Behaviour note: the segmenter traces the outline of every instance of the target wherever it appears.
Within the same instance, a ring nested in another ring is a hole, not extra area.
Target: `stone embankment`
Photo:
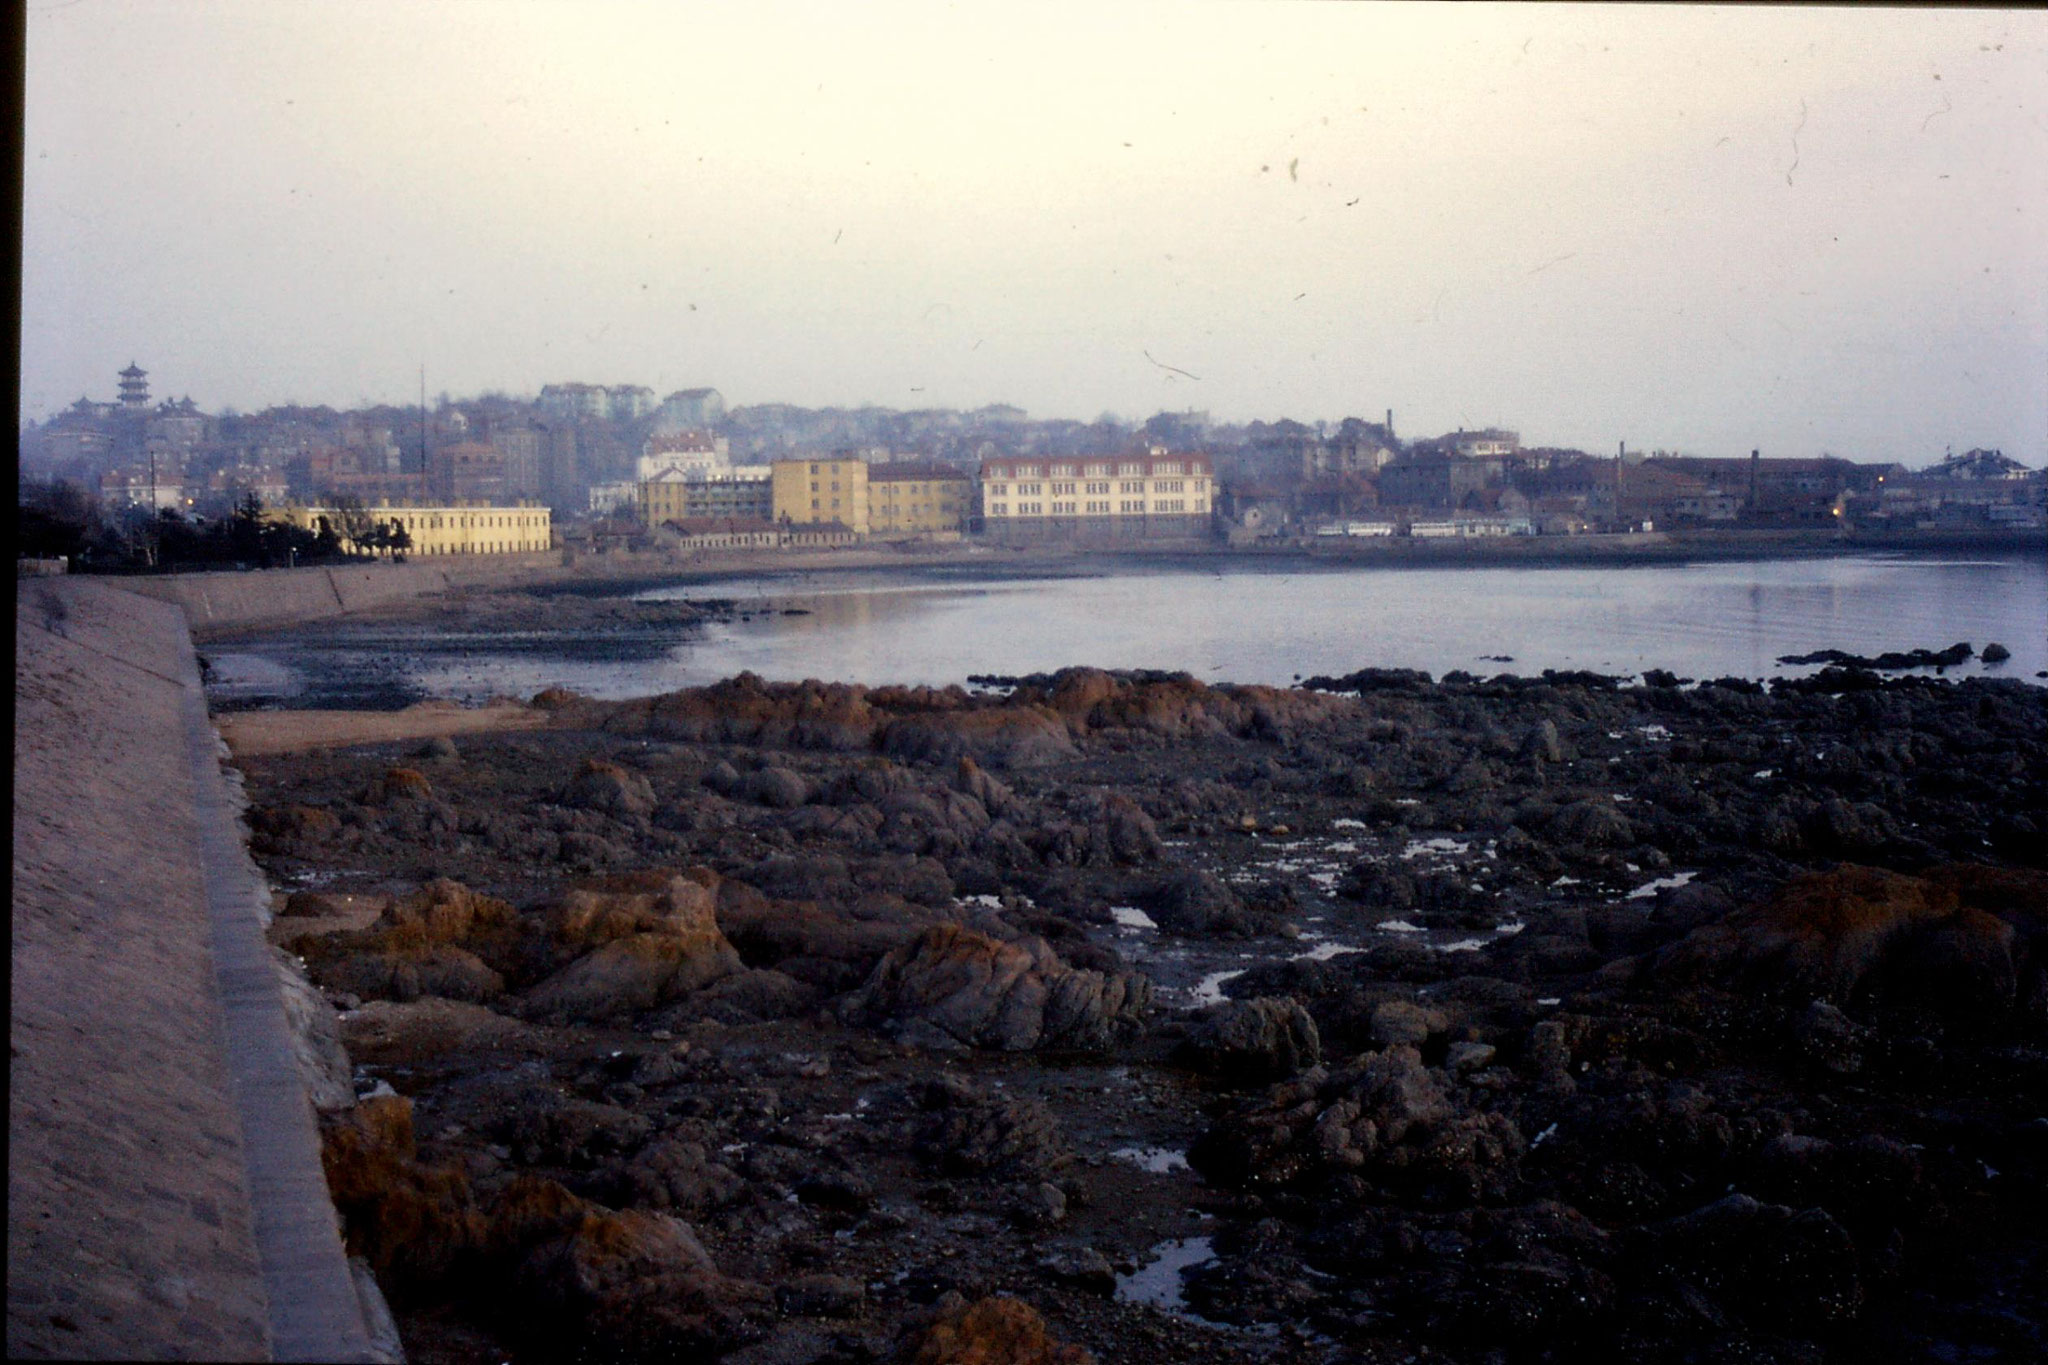
[[[101,582],[39,578],[17,586],[7,1351],[10,1358],[393,1360],[398,1348],[380,1297],[346,1260],[319,1162],[313,1100],[344,1107],[354,1098],[329,1011],[264,943],[265,890],[247,854],[205,709],[189,634],[177,611]]]

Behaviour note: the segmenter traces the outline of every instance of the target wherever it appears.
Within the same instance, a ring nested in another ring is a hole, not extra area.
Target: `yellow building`
[[[971,504],[972,487],[968,475],[947,466],[932,463],[894,462],[868,466],[869,532],[876,536],[931,536],[964,531]]]
[[[816,460],[783,460],[772,463],[771,498],[774,520],[799,524],[837,522],[864,536],[870,530],[869,501],[869,467],[863,460],[847,457]]]
[[[394,506],[382,504],[361,509],[370,523],[390,523],[404,528],[411,542],[407,555],[498,554],[543,552],[552,548],[551,509],[542,505],[494,506],[490,505]],[[279,515],[295,524],[318,533],[325,526],[343,535],[342,515],[332,508],[294,506],[282,509]]]

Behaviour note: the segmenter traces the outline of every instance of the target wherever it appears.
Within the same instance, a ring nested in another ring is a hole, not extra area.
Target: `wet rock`
[[[1107,1297],[1114,1293],[1116,1286],[1116,1274],[1112,1265],[1100,1251],[1091,1246],[1059,1250],[1039,1261],[1040,1268],[1053,1280],[1087,1292]]]
[[[810,798],[811,786],[801,775],[785,767],[770,766],[748,774],[737,785],[737,793],[756,803],[775,809],[791,809],[801,806]]]
[[[653,1126],[646,1117],[619,1107],[564,1096],[537,1086],[524,1092],[498,1125],[498,1131],[522,1164],[592,1169],[608,1158],[633,1152],[648,1138]]]
[[[721,1351],[743,1339],[750,1321],[760,1319],[767,1295],[759,1287],[721,1275],[688,1223],[667,1214],[629,1210],[587,1213],[570,1233],[539,1246],[520,1267],[514,1282],[526,1316],[548,1339],[596,1344],[633,1356]]]
[[[760,1023],[799,1016],[815,1008],[821,996],[817,987],[773,969],[748,969],[705,986],[662,1012],[653,1024],[658,1027],[672,1027],[706,1019],[730,1025]]]
[[[880,751],[895,759],[921,763],[955,763],[964,755],[986,765],[1017,770],[1038,768],[1076,754],[1066,723],[1050,710],[1036,707],[1001,707],[968,711],[905,716],[889,723],[880,735]]]
[[[1979,656],[1982,662],[1987,665],[2003,663],[2010,659],[2011,653],[2009,649],[2000,643],[1992,642],[1986,645]]]
[[[957,1075],[943,1074],[923,1087],[918,1103],[926,1116],[918,1128],[915,1147],[924,1160],[948,1176],[992,1174],[1041,1177],[1069,1159],[1056,1118],[1042,1102],[1006,1094],[989,1095]]]
[[[1856,1248],[1849,1234],[1822,1208],[1799,1211],[1780,1205],[1767,1205],[1738,1192],[1676,1219],[1644,1228],[1636,1238],[1638,1254],[1656,1258],[1735,1311],[1768,1327],[1807,1331],[1855,1318],[1863,1303]]]
[[[1551,764],[1563,763],[1565,755],[1560,737],[1554,722],[1547,719],[1537,724],[1524,736],[1518,752],[1521,757]]]
[[[991,817],[1001,818],[1021,814],[1021,806],[1010,787],[988,773],[970,756],[962,754],[957,764],[953,785],[956,790],[975,799]]]
[[[427,777],[416,769],[394,766],[372,783],[362,796],[362,804],[373,807],[384,807],[409,804],[426,804],[434,799],[433,788]]]
[[[940,1302],[938,1318],[909,1344],[901,1358],[911,1365],[1093,1365],[1094,1357],[1084,1349],[1052,1338],[1042,1317],[1028,1305],[1012,1297],[990,1297],[969,1304],[955,1295],[954,1302]]]
[[[1800,1055],[1815,1065],[1837,1074],[1852,1075],[1862,1070],[1867,1049],[1873,1038],[1872,1031],[1852,1020],[1838,1008],[1825,1001],[1815,1000],[1794,1021],[1791,1032],[1794,1046]]]
[[[699,1218],[739,1197],[746,1184],[736,1172],[714,1160],[701,1142],[665,1136],[641,1149],[624,1165],[614,1168],[600,1184],[610,1201],[618,1205],[672,1211],[686,1217]]]
[[[1143,889],[1138,897],[1139,904],[1164,931],[1189,936],[1250,937],[1273,930],[1278,922],[1248,909],[1242,900],[1213,874],[1198,870],[1181,870]]]
[[[485,1225],[464,1175],[453,1167],[423,1164],[417,1158],[411,1101],[395,1094],[365,1099],[322,1129],[321,1162],[330,1193],[342,1219],[347,1252],[365,1259],[385,1286],[401,1297],[426,1290],[445,1280],[481,1244]]]
[[[562,794],[562,805],[596,811],[624,820],[645,819],[652,811],[656,800],[651,785],[645,777],[630,771],[617,764],[593,758],[585,760]]]
[[[1444,1033],[1449,1028],[1449,1018],[1444,1011],[1405,1000],[1388,1000],[1373,1008],[1370,1024],[1370,1036],[1374,1045],[1381,1048],[1404,1046],[1420,1048],[1433,1036]]]
[[[1177,1051],[1177,1060],[1197,1071],[1235,1081],[1261,1083],[1291,1077],[1321,1062],[1321,1043],[1316,1024],[1301,1004],[1290,998],[1267,998],[1228,1002],[1209,1013],[1190,1033]]]
[[[528,992],[522,1006],[533,1017],[597,1019],[638,1012],[742,970],[739,955],[720,930],[715,915],[715,892],[706,879],[656,871],[601,880],[570,889],[548,914],[554,940],[568,949],[594,948]]]
[[[845,1318],[857,1316],[865,1305],[865,1287],[859,1282],[844,1276],[829,1274],[814,1274],[799,1277],[776,1287],[775,1298],[779,1310],[790,1317]]]
[[[1454,1100],[1441,1073],[1424,1068],[1415,1049],[1403,1046],[1372,1054],[1336,1074],[1314,1071],[1227,1115],[1200,1138],[1189,1152],[1190,1165],[1211,1180],[1227,1186],[1289,1184],[1307,1177],[1330,1177],[1353,1173],[1395,1189],[1459,1205],[1505,1189],[1512,1180],[1525,1146],[1520,1133],[1506,1116],[1470,1111]]]
[[[842,1005],[843,1016],[922,1043],[1016,1051],[1038,1048],[1101,1049],[1135,1029],[1150,1006],[1151,987],[1145,977],[1073,970],[1065,965],[1041,938],[1005,942],[957,925],[936,924],[884,957],[863,987]]]
[[[1652,969],[1665,982],[1714,980],[1800,1006],[1816,997],[1839,1007],[1864,998],[1886,1007],[1911,1004],[1959,1019],[2004,1016],[2016,1004],[2018,931],[2010,917],[2028,913],[2011,908],[2010,892],[1990,890],[1986,874],[1955,868],[1919,878],[1848,864],[1795,878],[1765,903],[1697,930],[1658,955]],[[2048,877],[2001,870],[1998,882],[2036,896],[2048,889]]]

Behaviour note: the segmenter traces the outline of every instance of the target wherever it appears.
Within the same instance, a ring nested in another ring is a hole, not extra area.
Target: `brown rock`
[[[1093,1365],[1093,1355],[1080,1347],[1053,1339],[1041,1314],[1020,1300],[1003,1295],[942,1309],[940,1317],[926,1329],[905,1358],[913,1365]]]
[[[380,1283],[401,1295],[439,1282],[480,1244],[484,1223],[473,1204],[467,1179],[455,1168],[425,1165],[417,1161],[410,1100],[388,1094],[360,1102],[346,1117],[329,1124],[323,1133],[322,1164],[336,1208],[342,1216],[348,1253],[364,1257],[378,1274]]]

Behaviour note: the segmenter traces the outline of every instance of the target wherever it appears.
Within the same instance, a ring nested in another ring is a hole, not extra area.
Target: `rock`
[[[596,759],[586,759],[561,795],[562,805],[596,811],[627,821],[647,818],[653,809],[656,800],[648,779],[613,763]]]
[[[1001,706],[978,710],[907,715],[890,722],[882,732],[879,746],[884,754],[905,761],[931,763],[955,762],[964,755],[984,764],[1017,770],[1036,768],[1076,754],[1066,723],[1046,708]]]
[[[1492,1044],[1466,1041],[1451,1044],[1446,1053],[1444,1069],[1453,1076],[1462,1076],[1484,1069],[1492,1064],[1498,1051]]]
[[[355,1104],[352,1067],[348,1053],[344,1049],[334,1008],[317,992],[286,952],[272,948],[295,1066],[316,1111],[343,1110]]]
[[[1019,813],[1020,804],[1009,787],[982,769],[971,756],[962,754],[958,762],[953,785],[956,790],[977,800],[990,816],[1000,818]]]
[[[749,1318],[758,1318],[767,1295],[756,1286],[722,1276],[687,1223],[667,1214],[629,1210],[587,1213],[571,1232],[537,1248],[520,1267],[513,1285],[528,1318],[550,1340],[573,1341],[635,1356],[717,1353],[741,1340]]]
[[[362,797],[362,804],[373,807],[381,807],[410,804],[424,804],[433,800],[432,786],[424,774],[415,769],[394,766],[373,782]]]
[[[1157,860],[1165,850],[1155,823],[1136,803],[1125,797],[1112,794],[1103,798],[1091,823],[1091,846],[1097,853],[1100,861],[1120,865],[1131,865]]]
[[[524,1010],[534,1017],[600,1019],[638,1012],[743,970],[739,955],[718,926],[710,873],[695,877],[657,871],[600,880],[572,888],[548,914],[555,941],[571,948],[596,947],[526,993]]]
[[[1370,1017],[1370,1038],[1376,1047],[1406,1046],[1420,1048],[1431,1036],[1443,1033],[1449,1026],[1449,1018],[1442,1010],[1403,1000],[1389,1000],[1375,1006]]]
[[[803,805],[810,798],[811,786],[803,777],[786,767],[770,766],[748,774],[738,782],[737,793],[761,805],[776,809],[792,809]]]
[[[1178,1051],[1178,1060],[1198,1071],[1236,1081],[1262,1083],[1293,1076],[1318,1064],[1321,1058],[1321,1043],[1316,1024],[1305,1009],[1293,998],[1267,998],[1229,1002],[1211,1011],[1188,1036]]]
[[[1452,1205],[1467,1204],[1505,1192],[1515,1178],[1525,1142],[1507,1116],[1463,1110],[1447,1090],[1442,1074],[1425,1069],[1414,1047],[1400,1046],[1366,1056],[1346,1070],[1328,1075],[1318,1068],[1225,1115],[1198,1139],[1189,1152],[1190,1165],[1214,1183],[1226,1186],[1291,1184],[1304,1179],[1356,1175]]]
[[[1864,1301],[1855,1244],[1846,1231],[1822,1208],[1797,1212],[1785,1206],[1763,1204],[1738,1192],[1683,1216],[1641,1230],[1639,1252],[1669,1265],[1708,1293],[1763,1326],[1796,1331],[1809,1331],[1856,1317]]]
[[[1637,841],[1630,823],[1611,802],[1603,800],[1583,800],[1569,803],[1557,812],[1549,827],[1553,841],[1569,848],[1587,849],[1625,848]]]
[[[987,1297],[971,1304],[964,1302],[942,1306],[939,1317],[920,1335],[906,1357],[910,1365],[1093,1365],[1093,1356],[1082,1348],[1052,1338],[1042,1317],[1024,1302],[1010,1297]]]
[[[865,984],[842,1005],[843,1017],[898,1033],[919,1025],[913,1036],[951,1041],[954,1045],[1017,1051],[1038,1048],[1102,1050],[1138,1026],[1150,1005],[1149,980],[1133,974],[1110,975],[1068,968],[1041,938],[1027,938],[1007,943],[955,924],[935,924],[881,959]]]
[[[1117,1283],[1115,1269],[1099,1250],[1092,1247],[1081,1247],[1058,1251],[1040,1261],[1038,1266],[1053,1280],[1092,1293],[1107,1297],[1114,1293]]]
[[[1863,1068],[1866,1047],[1872,1040],[1872,1031],[1856,1023],[1835,1006],[1825,1001],[1816,1000],[1793,1022],[1792,1039],[1798,1053],[1817,1066],[1837,1074],[1854,1075]]]
[[[417,1160],[411,1101],[395,1094],[361,1100],[346,1116],[328,1122],[322,1131],[321,1163],[336,1209],[342,1217],[348,1254],[363,1257],[386,1285],[404,1291],[438,1285],[481,1245],[484,1226],[465,1177],[452,1167],[424,1165]]]
[[[768,1022],[798,1016],[816,1007],[821,994],[815,986],[773,969],[749,969],[708,984],[668,1008],[659,1018],[657,1026],[670,1027],[706,1019],[730,1025]]]
[[[1027,1228],[1041,1228],[1053,1226],[1064,1220],[1067,1214],[1068,1203],[1065,1193],[1056,1185],[1042,1181],[1025,1189],[1011,1207],[1012,1218],[1021,1226]]]
[[[2018,935],[2013,922],[2048,893],[2048,875],[1995,869],[1996,878],[1965,867],[1940,869],[1920,878],[1845,863],[1831,870],[1795,877],[1764,903],[1698,929],[1655,956],[1652,971],[1666,982],[1711,980],[1755,992],[1797,1008],[1816,998],[1838,1007],[1866,998],[1883,1008],[1918,1006],[1959,1020],[2002,1017],[2016,1005]]]
[[[919,1105],[927,1116],[917,1132],[916,1147],[920,1157],[946,1175],[992,1174],[1041,1177],[1068,1158],[1057,1120],[1041,1102],[1005,1094],[989,1096],[958,1075],[943,1074],[923,1087]]]
[[[785,1314],[792,1317],[845,1318],[857,1316],[865,1305],[865,1288],[859,1281],[833,1274],[813,1274],[799,1277],[778,1286],[775,1291],[776,1306]]]
[[[1250,913],[1240,898],[1211,873],[1192,869],[1176,872],[1151,885],[1138,896],[1140,905],[1164,931],[1190,936],[1248,937],[1271,930],[1277,921]]]
[[[1542,721],[1526,734],[1520,746],[1519,753],[1521,757],[1551,764],[1561,763],[1564,759],[1563,747],[1555,723],[1547,719]]]
[[[452,740],[445,736],[437,736],[426,741],[416,752],[415,757],[438,762],[459,762],[461,757],[459,750]]]
[[[2010,659],[2011,653],[2009,649],[1997,641],[1986,644],[1979,657],[1986,665],[2002,663]]]
[[[407,1002],[371,1000],[352,1010],[339,1022],[340,1038],[350,1057],[364,1063],[402,1062],[409,1064],[451,1052],[533,1046],[535,1042],[527,1025],[471,1003],[429,997]]]
[[[702,1143],[664,1136],[640,1150],[626,1164],[613,1170],[602,1184],[612,1202],[635,1207],[674,1211],[686,1217],[700,1217],[738,1198],[745,1191],[745,1182],[733,1170],[713,1160]]]

